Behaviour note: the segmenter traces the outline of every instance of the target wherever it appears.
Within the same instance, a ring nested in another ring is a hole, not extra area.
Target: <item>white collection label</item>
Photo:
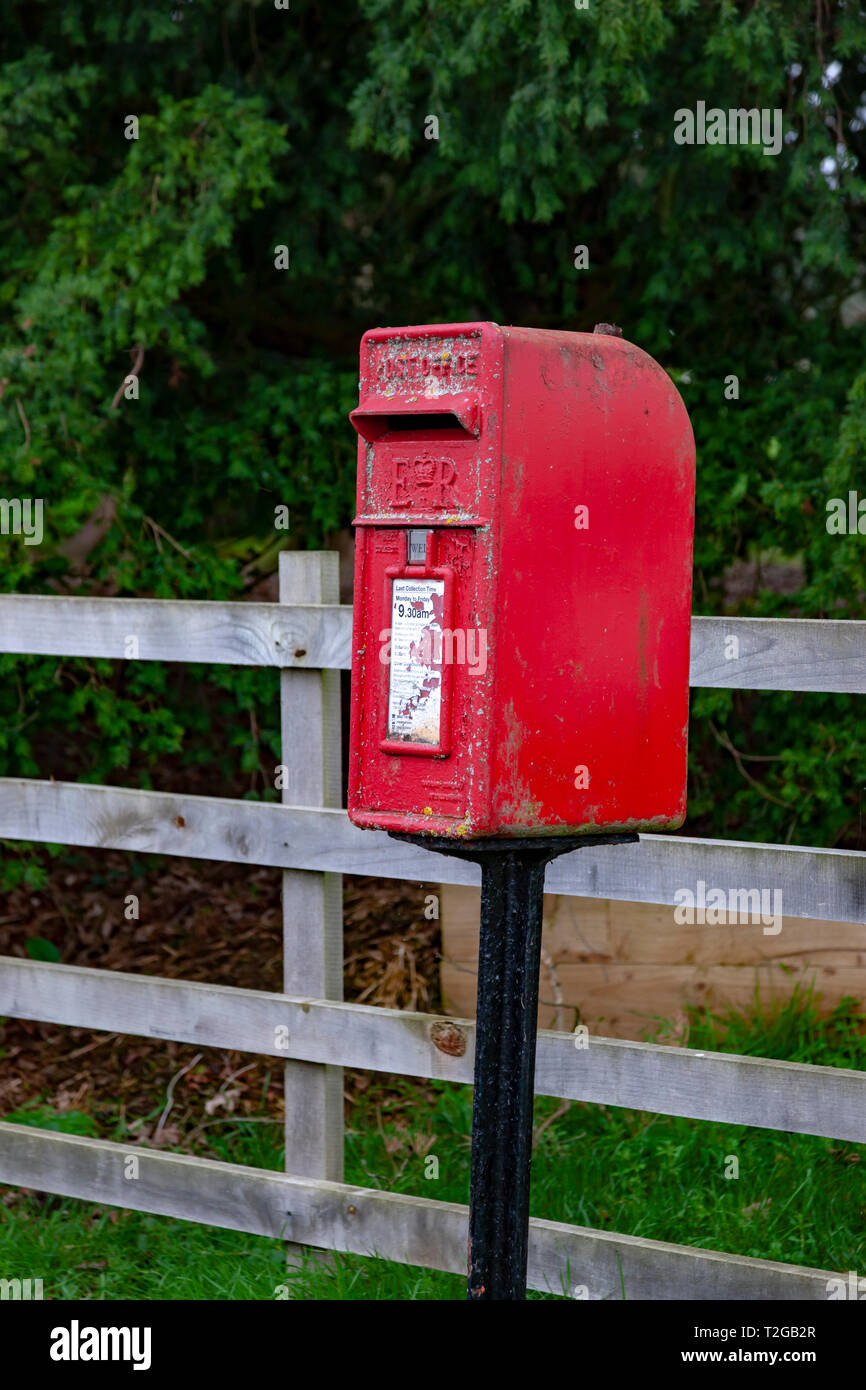
[[[436,746],[441,740],[442,651],[442,624],[444,601],[444,579],[395,579],[392,583],[392,597],[388,729],[388,739]]]

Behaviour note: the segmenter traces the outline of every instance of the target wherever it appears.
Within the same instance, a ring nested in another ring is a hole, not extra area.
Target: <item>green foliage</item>
[[[61,954],[56,946],[44,938],[38,937],[26,938],[24,945],[29,958],[40,961],[60,962]]]
[[[56,1111],[49,1104],[35,1102],[29,1102],[18,1109],[7,1114],[4,1119],[10,1123],[16,1123],[56,1132],[96,1138],[99,1132],[97,1125],[93,1117],[83,1112],[74,1110]]]
[[[370,324],[485,319],[588,330],[598,319],[616,322],[677,379],[694,423],[699,461],[695,612],[864,618],[866,537],[827,534],[826,501],[858,486],[866,439],[863,324],[840,312],[865,286],[863,24],[855,6],[795,0],[701,6],[693,0],[609,0],[586,7],[525,0],[367,0],[336,13],[302,0],[283,12],[262,0],[104,6],[17,2],[7,6],[0,44],[0,143],[6,174],[0,200],[5,282],[0,290],[0,495],[44,497],[46,536],[39,547],[0,537],[1,590],[236,598],[274,567],[274,507],[290,507],[292,545],[320,547],[352,518],[355,444],[345,418],[355,399],[357,339]],[[202,764],[221,789],[265,794],[278,730],[270,673],[166,670],[143,664],[0,658],[0,773],[137,783]],[[690,832],[862,847],[863,744],[852,699],[699,691],[693,700]],[[697,103],[782,110],[786,142],[776,158],[744,145],[677,146],[673,113]],[[802,579],[785,593],[765,577],[770,558],[798,568]],[[737,560],[754,566],[755,584],[733,591],[728,568]],[[99,539],[82,539],[97,509],[109,516]],[[589,270],[574,269],[574,245],[589,246]],[[140,398],[128,400],[122,385],[135,370]],[[289,247],[290,269],[275,270],[276,247]],[[424,138],[429,115],[439,119],[439,140]],[[138,140],[125,139],[130,114],[139,118]],[[739,399],[724,395],[729,376],[738,377]]]

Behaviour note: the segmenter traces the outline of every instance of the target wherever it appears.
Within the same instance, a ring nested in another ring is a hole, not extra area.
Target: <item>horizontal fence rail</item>
[[[128,638],[137,637],[137,659],[305,669],[337,669],[351,666],[352,609],[337,605],[290,605],[262,602],[91,598],[57,596],[0,595],[0,652],[121,659],[129,656]]]
[[[475,1022],[371,1006],[305,999],[238,988],[0,957],[0,1016],[34,1019],[67,1026],[156,1038],[298,1060],[467,1083],[473,1082]],[[852,1142],[866,1143],[866,1073],[847,1070],[591,1036],[586,1048],[576,1049],[573,1034],[539,1031],[535,1078],[536,1094],[706,1120],[824,1136]]]
[[[307,669],[350,669],[352,608],[338,605],[286,605],[261,602],[92,598],[45,595],[4,595],[0,597],[0,653],[115,658],[130,658],[129,637],[137,638],[136,659]],[[690,685],[696,687],[825,692],[866,692],[866,621],[706,617],[692,618]]]
[[[479,884],[480,867],[390,838],[386,833],[353,827],[344,811],[70,783],[0,778],[0,838],[154,853],[278,867],[460,884]],[[784,915],[858,924],[866,922],[866,854],[857,851],[827,850],[670,836],[641,835],[639,843],[590,847],[563,855],[548,867],[545,884],[548,893],[674,905],[678,889],[696,890],[697,881],[726,890],[779,890]]]
[[[56,1133],[0,1122],[0,1182],[124,1208],[134,1209],[322,1248],[352,1252],[465,1275],[468,1210],[465,1206],[337,1183],[295,1177],[244,1166]],[[534,1219],[530,1221],[528,1287],[565,1295],[584,1285],[590,1300],[681,1299],[722,1300],[827,1300],[829,1280],[845,1275]],[[138,1160],[138,1176],[130,1179],[128,1159],[134,1154]]]
[[[694,687],[813,692],[866,693],[866,621],[750,618],[693,617],[691,627],[690,686]],[[732,654],[730,637],[737,638],[737,655]]]

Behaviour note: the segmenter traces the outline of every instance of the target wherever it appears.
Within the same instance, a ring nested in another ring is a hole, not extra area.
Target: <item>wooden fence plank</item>
[[[337,669],[350,666],[352,608],[338,605],[285,605],[261,602],[92,598],[58,596],[2,595],[0,599],[0,652],[129,659],[128,638],[138,638],[137,659],[253,666]]]
[[[63,965],[0,956],[0,1016],[37,1019],[68,1026],[157,1038],[311,1062],[472,1083],[475,1023],[431,1015]],[[535,1087],[537,1094],[866,1143],[866,1074],[856,1071],[590,1036],[587,1049],[577,1050],[572,1034],[542,1030],[538,1036]],[[443,1036],[447,1046],[464,1046],[460,1056],[436,1046]]]
[[[334,604],[319,606],[179,600],[94,598],[18,594],[0,596],[0,652],[124,658],[128,636],[138,636],[138,659],[285,667],[348,669],[351,664],[351,607]],[[866,693],[866,621],[704,617],[692,618],[690,684],[695,687]]]
[[[368,875],[421,882],[480,883],[479,867],[389,838],[385,833],[354,828],[343,810],[302,808],[255,802],[3,777],[0,781],[0,838],[120,849],[329,872]],[[638,844],[589,847],[562,856],[547,869],[546,892],[674,905],[677,889],[688,888],[695,892],[699,882],[726,890],[758,890],[781,894],[779,909],[785,916],[854,923],[866,923],[866,853],[712,840],[675,835],[644,835]]]
[[[749,1011],[757,990],[768,1009],[814,984],[824,1015],[847,996],[866,999],[866,932],[861,924],[782,917],[778,934],[767,934],[761,922],[732,921],[703,929],[675,923],[670,906],[545,894],[539,1028],[570,1030],[578,1019],[606,1036],[641,1039],[649,1020],[663,1018],[683,1024],[683,1008],[726,1005]],[[455,1016],[474,1016],[476,1002],[480,890],[466,886],[441,885],[439,891],[443,1011]],[[655,1042],[670,1041],[653,1030]]]
[[[0,1123],[0,1181],[127,1209],[139,1210],[319,1247],[379,1256],[402,1263],[464,1273],[468,1223],[466,1206],[311,1179],[103,1141],[48,1132],[23,1125]],[[530,1223],[528,1284],[532,1288],[570,1295],[576,1286],[585,1286],[590,1300],[625,1299],[770,1300],[825,1301],[833,1273],[533,1219]],[[130,1177],[130,1156],[138,1158],[138,1177]]]
[[[692,619],[690,685],[700,687],[827,692],[866,692],[866,621],[701,617]]]
[[[341,807],[341,747],[340,674],[333,670],[284,670],[281,674],[281,717],[282,803],[289,805]],[[284,992],[340,1000],[343,996],[343,915],[341,875],[288,868],[282,877]],[[343,1177],[343,1074],[341,1066],[288,1062],[285,1068],[285,1171],[339,1182]],[[279,557],[280,602],[323,603],[339,601],[339,558],[336,552],[282,552]]]

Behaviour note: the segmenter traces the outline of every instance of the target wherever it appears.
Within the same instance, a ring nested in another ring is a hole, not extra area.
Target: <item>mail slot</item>
[[[682,824],[685,802],[695,451],[687,412],[668,374],[642,350],[614,334],[557,332],[477,323],[370,330],[361,341],[360,403],[350,417],[359,435],[353,642],[349,814],[354,823],[403,833],[464,838],[589,835],[620,830],[667,830]]]

